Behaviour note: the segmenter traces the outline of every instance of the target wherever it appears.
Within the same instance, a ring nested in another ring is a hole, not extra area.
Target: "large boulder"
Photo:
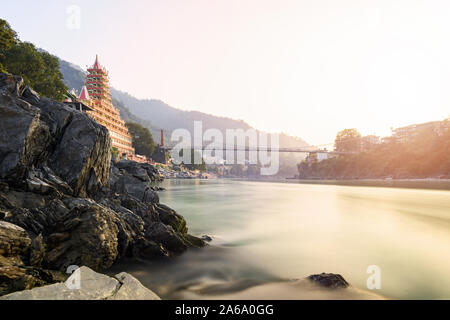
[[[84,200],[77,201],[72,199],[66,201],[71,213],[67,215],[67,219],[62,222],[56,232],[50,235],[47,239],[53,239],[50,242],[49,250],[44,259],[44,266],[49,269],[64,270],[71,265],[85,265],[97,270],[103,270],[111,267],[118,257],[118,238],[119,230],[117,226],[118,217],[111,210],[100,205],[92,201]]]
[[[121,273],[114,276],[119,281],[121,285],[117,293],[110,298],[112,300],[161,300],[158,295],[153,292],[145,287],[134,277],[127,273]]]
[[[40,109],[21,99],[20,95],[24,87],[22,78],[0,74],[0,178],[23,179],[27,168],[35,163],[48,145],[50,140],[50,135],[49,130],[45,123],[41,120]]]
[[[24,229],[15,225],[4,221],[0,221],[0,255],[7,257],[21,255],[25,254],[31,244],[31,240],[28,235]]]
[[[75,196],[85,196],[96,193],[101,187],[107,184],[111,157],[111,141],[107,129],[100,125],[83,113],[70,108],[61,103],[40,97],[33,91],[24,85],[23,78],[4,74],[0,74],[0,139],[0,178],[7,179],[15,183],[19,183],[23,180],[31,188],[40,188],[42,184],[38,181],[25,181],[30,170],[34,167],[51,169],[46,174],[57,180],[64,180],[73,190]]]
[[[162,177],[158,170],[155,166],[149,164],[136,162],[127,160],[121,160],[115,164],[117,168],[123,170],[144,182],[153,181],[151,182],[161,181]]]
[[[176,213],[176,211],[163,204],[156,204],[153,206],[158,214],[161,221],[162,222],[166,225],[170,226],[177,232],[183,233],[184,234],[188,232],[188,230],[186,222],[184,218],[180,215]]]
[[[155,179],[153,174],[151,171],[151,166],[125,160],[123,160],[117,163],[113,163],[111,167],[108,186],[112,192],[126,196],[130,196],[137,200],[137,201],[149,204],[154,203],[159,203],[159,196],[149,184]]]
[[[84,113],[70,108],[64,104],[42,97],[26,86],[21,78],[0,73],[0,284],[0,295],[51,283],[71,265],[84,265],[98,271],[107,269],[122,258],[140,258],[151,259],[177,255],[190,248],[203,246],[204,242],[200,239],[189,235],[185,219],[173,210],[159,203],[159,197],[151,183],[162,179],[158,169],[151,165],[129,161],[111,162],[111,140],[107,129],[96,122]],[[131,291],[122,294],[130,295]]]
[[[156,294],[142,285],[139,281],[132,276],[126,273],[121,273],[113,277],[97,273],[86,267],[81,267],[74,272],[65,283],[58,283],[51,285],[24,291],[14,293],[1,297],[0,300],[161,300]]]
[[[180,253],[185,251],[189,248],[202,247],[205,245],[205,242],[199,238],[195,237],[175,231],[172,227],[161,222],[155,222],[150,225],[147,229],[145,235],[146,239],[153,241],[156,243],[162,245],[165,249],[166,247],[169,252]]]
[[[25,265],[19,257],[5,257],[0,254],[0,296],[16,291],[32,289],[32,288],[51,284],[64,279],[63,274],[57,271],[47,270]]]
[[[345,288],[349,287],[349,283],[340,275],[339,274],[325,273],[320,273],[322,274],[311,275],[306,278],[313,283],[323,287],[334,289],[341,288]]]
[[[39,105],[42,111],[59,124],[54,129],[55,135],[58,140],[57,144],[49,157],[48,165],[54,172],[71,186],[77,195],[85,196],[88,195],[95,195],[101,187],[107,184],[111,159],[111,140],[108,132],[106,128],[100,125],[83,113],[75,111],[65,106],[49,100],[43,99]]]
[[[0,296],[12,292],[19,290],[31,289],[36,286],[40,286],[55,282],[55,279],[60,279],[58,272],[53,272],[39,268],[35,268],[33,265],[27,266],[23,262],[29,260],[29,256],[34,256],[35,262],[40,259],[36,254],[37,244],[32,242],[27,233],[24,229],[16,225],[4,221],[0,221]]]

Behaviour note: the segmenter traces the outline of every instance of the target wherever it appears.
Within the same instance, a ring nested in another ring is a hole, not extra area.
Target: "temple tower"
[[[132,138],[128,131],[124,121],[121,119],[119,110],[113,106],[111,97],[108,73],[100,64],[97,55],[94,65],[86,70],[88,72],[85,85],[82,90],[79,99],[89,101],[92,111],[87,111],[87,113],[99,123],[107,128],[110,134],[113,147],[115,147],[119,150],[120,154],[134,154],[135,151],[132,145]]]

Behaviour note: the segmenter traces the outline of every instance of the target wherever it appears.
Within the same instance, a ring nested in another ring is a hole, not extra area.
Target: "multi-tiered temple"
[[[95,119],[100,124],[106,127],[109,131],[113,147],[115,147],[119,150],[120,154],[129,154],[134,155],[135,151],[132,145],[132,138],[123,120],[121,119],[119,110],[113,106],[111,96],[108,76],[108,72],[100,64],[97,55],[94,65],[86,71],[88,72],[85,85],[82,89],[79,98],[80,101],[89,106],[92,110],[87,110],[88,115]]]

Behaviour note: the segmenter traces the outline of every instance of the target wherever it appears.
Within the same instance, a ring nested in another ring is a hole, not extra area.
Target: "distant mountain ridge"
[[[184,128],[193,133],[194,121],[202,121],[204,130],[211,128],[218,129],[223,132],[227,129],[240,129],[247,130],[253,128],[243,120],[237,120],[225,117],[216,116],[196,111],[186,111],[175,108],[159,100],[151,99],[138,99],[127,93],[111,87],[111,92],[114,104],[120,111],[124,121],[131,121],[140,123],[151,131],[155,141],[159,142],[161,128],[165,129],[165,138],[169,143],[171,131],[180,128]],[[67,86],[71,89],[80,90],[84,82],[86,72],[81,68],[69,62],[60,59],[60,68]],[[280,147],[298,147],[309,146],[306,142],[300,138],[291,136],[284,134],[280,134]]]

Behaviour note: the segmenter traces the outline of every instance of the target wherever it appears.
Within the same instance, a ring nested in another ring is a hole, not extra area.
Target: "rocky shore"
[[[67,277],[67,268],[71,266],[85,266],[97,271],[105,270],[123,259],[157,259],[179,254],[190,248],[197,248],[205,245],[203,240],[188,234],[188,229],[184,218],[168,207],[160,203],[157,192],[149,184],[162,179],[157,169],[151,165],[125,161],[111,162],[111,141],[107,130],[83,113],[72,109],[63,104],[41,97],[25,85],[20,77],[0,73],[0,296],[19,291],[65,281]]]
[[[64,283],[59,283],[13,293],[0,297],[0,301],[3,300],[162,300],[155,293],[145,287],[134,277],[126,273],[121,273],[111,277],[97,273],[86,267],[81,267],[74,272]]]
[[[164,179],[208,179],[217,178],[216,176],[210,173],[195,171],[190,170],[186,169],[181,169],[177,167],[178,170],[174,170],[173,168],[160,168],[159,170]]]

